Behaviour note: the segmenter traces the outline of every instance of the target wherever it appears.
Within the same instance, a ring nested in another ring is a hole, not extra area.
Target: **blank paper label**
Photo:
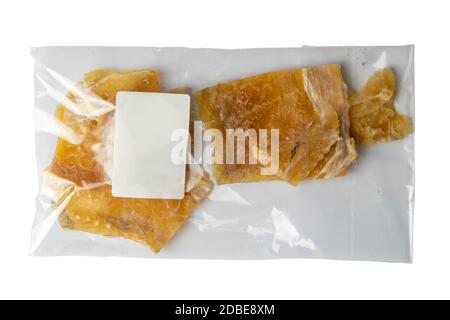
[[[190,96],[182,94],[124,92],[118,92],[116,99],[116,107],[114,145],[112,191],[114,197],[138,198],[181,199],[184,197],[187,141],[180,133],[188,134],[189,122]]]

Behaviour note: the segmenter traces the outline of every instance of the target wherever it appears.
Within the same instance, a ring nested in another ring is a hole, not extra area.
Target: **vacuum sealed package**
[[[45,47],[32,49],[35,65],[35,100],[36,140],[40,188],[36,203],[36,215],[32,232],[31,253],[39,256],[78,255],[162,258],[247,259],[308,258],[402,262],[412,262],[412,235],[414,192],[414,48],[410,46],[392,47],[316,47],[224,50],[218,49],[97,47]]]

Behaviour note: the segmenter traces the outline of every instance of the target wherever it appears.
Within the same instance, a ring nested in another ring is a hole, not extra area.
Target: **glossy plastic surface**
[[[121,70],[155,70],[161,78],[157,90],[168,92],[176,88],[186,88],[193,92],[224,82],[274,71],[298,69],[333,63],[341,65],[343,78],[348,88],[356,93],[377,70],[391,67],[396,79],[395,109],[410,118],[414,129],[414,51],[412,46],[397,47],[310,47],[279,49],[253,49],[231,50],[173,48],[62,47],[35,48],[31,50],[36,62],[35,74],[36,92],[36,138],[41,189],[36,199],[36,217],[33,229],[31,249],[33,255],[82,255],[174,258],[242,259],[305,258],[412,262],[412,228],[414,197],[414,134],[409,134],[403,139],[381,144],[357,146],[358,158],[347,168],[345,176],[301,182],[298,186],[279,181],[214,185],[209,193],[209,181],[203,181],[203,170],[211,172],[211,167],[192,167],[189,186],[203,185],[200,196],[206,198],[188,214],[184,225],[177,223],[178,232],[162,249],[159,243],[155,248],[159,253],[153,253],[146,245],[120,237],[125,235],[105,232],[100,233],[119,237],[106,237],[100,234],[61,228],[61,215],[67,214],[67,202],[55,200],[55,188],[61,195],[71,191],[73,184],[53,181],[53,190],[48,188],[47,169],[54,159],[58,136],[75,144],[83,143],[85,137],[75,130],[69,130],[55,120],[56,108],[77,85],[87,72],[98,69]],[[101,89],[87,100],[92,104],[83,104],[82,114],[96,117],[114,110],[114,97],[109,97]],[[102,183],[101,188],[108,188],[108,160],[101,160],[103,170],[98,171],[96,165],[90,169],[99,174],[84,186],[82,193],[96,187],[92,183]],[[107,200],[108,206],[118,202]],[[94,83],[99,79],[86,80]]]

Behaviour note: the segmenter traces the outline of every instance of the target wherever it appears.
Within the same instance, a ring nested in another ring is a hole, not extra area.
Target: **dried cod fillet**
[[[227,129],[268,129],[279,129],[279,171],[273,175],[262,175],[260,170],[263,165],[247,164],[213,164],[213,174],[218,184],[275,180],[284,180],[294,185],[298,184],[301,180],[335,176],[345,174],[345,169],[357,156],[349,130],[347,88],[342,78],[340,65],[332,64],[312,68],[268,73],[248,78],[222,83],[195,93],[196,102],[199,106],[200,116],[208,129],[219,129],[225,137]],[[268,150],[271,150],[270,138],[268,140]]]
[[[364,87],[357,93],[350,94],[350,102],[351,106],[350,111],[351,134],[359,144],[371,144],[401,139],[408,135],[412,131],[409,118],[396,112],[394,105],[394,99],[396,87],[395,82],[395,76],[391,68],[387,68],[378,71],[372,75]]]
[[[69,142],[61,137],[58,140],[54,158],[46,173],[46,187],[52,189],[55,206],[64,204],[64,209],[60,217],[60,223],[65,228],[100,234],[107,236],[119,236],[147,244],[153,251],[158,252],[170,240],[196,207],[207,195],[212,187],[210,180],[201,168],[191,165],[187,171],[187,188],[185,198],[181,200],[133,199],[113,197],[111,193],[109,166],[112,155],[112,142],[113,122],[115,98],[117,91],[141,91],[145,92],[160,91],[158,75],[155,71],[138,71],[120,72],[108,70],[96,70],[85,75],[83,81],[68,96],[65,102],[57,107],[56,118],[64,128],[71,130],[80,137],[80,143]]]

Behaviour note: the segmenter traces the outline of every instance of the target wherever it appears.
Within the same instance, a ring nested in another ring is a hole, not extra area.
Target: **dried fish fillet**
[[[63,227],[108,236],[122,237],[146,244],[155,252],[159,252],[167,242],[171,239],[184,223],[198,204],[207,196],[212,187],[208,178],[204,174],[193,188],[187,192],[183,200],[140,199],[118,198],[112,196],[110,184],[92,188],[79,188],[72,194],[69,202],[60,218],[60,222]]]
[[[188,182],[184,200],[139,199],[117,198],[112,196],[110,182],[110,163],[112,155],[112,139],[115,96],[118,91],[160,92],[158,73],[151,71],[136,71],[120,72],[109,70],[96,70],[85,75],[83,81],[71,91],[67,98],[57,109],[56,118],[60,125],[77,137],[76,141],[69,141],[59,136],[54,158],[46,173],[46,187],[52,189],[55,206],[64,205],[60,220],[61,225],[65,228],[100,234],[107,236],[118,236],[144,243],[157,253],[170,240],[196,207],[208,194],[212,186],[207,174],[197,166],[190,166],[187,171]]]
[[[351,134],[359,144],[371,144],[401,139],[407,136],[412,130],[409,118],[396,112],[394,102],[396,86],[394,72],[389,68],[385,68],[374,73],[363,88],[356,93],[350,94],[350,114]]]
[[[98,183],[106,180],[102,163],[96,160],[94,146],[101,144],[105,124],[109,122],[114,108],[115,96],[118,91],[132,91],[155,92],[160,91],[158,74],[153,71],[141,71],[119,72],[108,70],[98,70],[86,74],[82,83],[73,89],[66,100],[57,107],[56,118],[59,123],[79,137],[79,143],[74,143],[61,137],[58,138],[55,154],[50,168],[51,172],[63,178],[74,182],[79,185],[86,183]]]
[[[279,168],[277,173],[272,175],[261,175],[262,164],[250,164],[248,160],[251,150],[247,151],[245,164],[213,164],[213,175],[218,184],[275,180],[284,180],[294,185],[305,179],[329,177],[345,174],[345,169],[357,156],[353,140],[349,134],[349,129],[347,89],[342,77],[340,65],[332,64],[312,68],[268,73],[248,78],[222,83],[195,93],[196,102],[199,106],[200,116],[207,129],[219,129],[225,137],[227,129],[279,130]],[[268,151],[272,147],[268,138]]]

